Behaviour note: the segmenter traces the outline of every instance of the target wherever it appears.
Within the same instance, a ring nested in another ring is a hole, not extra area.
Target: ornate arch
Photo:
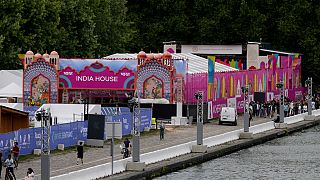
[[[144,87],[145,81],[149,79],[151,77],[155,77],[163,82],[163,95],[162,97],[169,100],[170,102],[171,92],[171,72],[164,66],[159,63],[155,60],[151,60],[151,61],[147,63],[143,66],[141,66],[139,71],[138,71],[136,83],[137,85],[137,89],[141,96],[142,94],[144,99],[145,98],[144,95]]]
[[[42,105],[42,103],[37,103],[37,101],[39,102],[33,94],[32,96],[32,88],[34,80],[39,77],[43,77],[48,80],[49,84],[48,86],[49,92],[49,96],[48,103],[57,103],[58,101],[58,75],[57,71],[54,66],[51,65],[43,59],[39,59],[35,62],[34,62],[25,69],[23,77],[23,101],[25,105]],[[46,84],[38,85],[42,87],[47,86]],[[46,83],[46,81],[42,82]],[[35,101],[32,103],[30,102]]]

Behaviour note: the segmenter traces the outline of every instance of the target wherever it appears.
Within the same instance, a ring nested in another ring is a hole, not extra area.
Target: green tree
[[[20,30],[21,25],[25,23],[21,13],[23,9],[22,0],[2,0],[0,3],[0,33],[1,31],[0,38],[0,69],[14,69],[22,67],[18,60],[17,55],[20,47],[15,44],[18,40],[19,41],[23,40],[23,36]]]

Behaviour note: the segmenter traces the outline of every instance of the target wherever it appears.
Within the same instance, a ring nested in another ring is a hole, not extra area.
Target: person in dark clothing
[[[124,140],[124,145],[125,151],[126,149],[128,153],[127,157],[129,157],[131,153],[131,147],[132,147],[131,143],[127,137],[125,141]]]
[[[160,140],[163,140],[164,139],[164,135],[165,127],[163,123],[163,121],[160,126]]]
[[[78,164],[78,160],[81,160],[82,165],[83,163],[83,153],[84,155],[83,146],[83,142],[80,142],[78,146],[77,147],[77,166]]]

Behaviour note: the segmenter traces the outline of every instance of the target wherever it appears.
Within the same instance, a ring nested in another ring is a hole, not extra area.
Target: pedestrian
[[[164,135],[165,127],[163,123],[163,121],[160,126],[160,140],[163,140],[164,139]]]
[[[2,152],[0,150],[0,177],[1,179],[2,166],[3,166],[2,162],[3,160],[2,156],[3,156]]]
[[[27,177],[26,175],[25,180],[35,180],[35,176],[34,172],[32,168],[28,168],[27,173]]]
[[[130,156],[131,152],[131,148],[132,146],[130,141],[127,137],[126,140],[123,142],[124,146],[124,153],[123,151],[124,155],[124,158],[126,158]]]
[[[83,142],[80,142],[78,146],[77,147],[77,166],[78,164],[78,160],[81,160],[82,165],[83,163],[83,156],[84,152],[83,147]]]
[[[18,147],[18,142],[14,142],[14,147],[12,149],[14,163],[16,170],[18,167],[18,161],[20,150],[19,145]]]
[[[4,162],[6,168],[6,172],[5,179],[9,179],[8,178],[10,179],[9,174],[10,171],[12,175],[15,180],[16,180],[16,178],[14,172],[14,165],[15,167],[14,163],[14,159],[13,161],[12,157],[10,153],[8,156],[8,159],[6,159],[5,164]]]

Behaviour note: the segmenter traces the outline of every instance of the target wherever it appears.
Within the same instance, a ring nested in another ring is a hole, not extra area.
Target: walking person
[[[12,149],[14,163],[16,170],[18,167],[18,161],[20,150],[19,145],[18,147],[18,142],[14,142],[14,147]]]
[[[126,140],[123,142],[124,146],[123,151],[122,149],[123,155],[123,159],[129,157],[131,153],[131,148],[132,146],[130,141],[127,137]]]
[[[163,140],[164,139],[164,135],[165,127],[163,123],[163,121],[160,126],[160,140]]]
[[[78,160],[80,160],[83,165],[83,156],[84,152],[83,147],[83,142],[80,142],[78,146],[77,147],[77,166],[78,164]]]
[[[11,179],[9,172],[10,174],[11,172],[11,174],[15,180],[16,180],[15,174],[14,173],[14,169],[15,165],[14,164],[14,159],[13,161],[12,157],[10,153],[8,156],[8,159],[6,159],[5,164],[4,162],[6,169],[5,179]]]

